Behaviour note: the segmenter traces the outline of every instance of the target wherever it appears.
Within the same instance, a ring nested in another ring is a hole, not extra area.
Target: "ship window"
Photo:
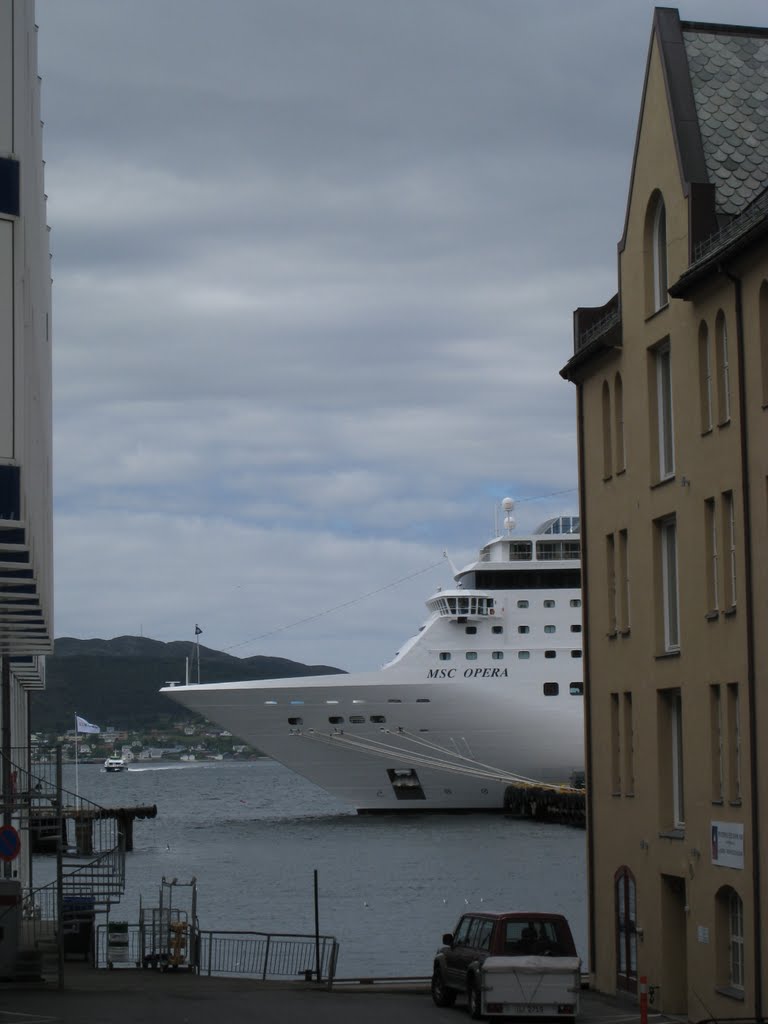
[[[509,548],[509,560],[531,560],[532,554],[532,546],[530,541],[526,542],[521,541],[519,542],[511,542]]]
[[[362,704],[366,703],[365,699],[353,699],[352,702],[354,704]]]
[[[584,690],[584,686],[583,682],[572,682],[569,687],[569,691],[570,695],[579,696],[583,695]]]
[[[418,703],[427,703],[431,702],[431,698],[417,698],[416,701]]]
[[[518,652],[518,659],[526,660],[530,658],[530,652],[522,650]]]
[[[328,720],[330,724],[343,724],[344,720],[343,716],[329,716]]]
[[[519,625],[518,628],[518,633],[522,634],[526,634],[530,632],[530,627],[527,625]]]
[[[570,631],[575,633],[579,633],[583,630],[581,624],[574,624],[570,626]]]
[[[554,650],[546,650],[545,653],[545,658],[550,659],[555,658],[556,656],[556,651]]]
[[[373,723],[386,723],[386,718],[382,715],[371,715],[369,720]]]
[[[475,626],[466,626],[465,629],[466,634],[473,635],[477,633],[477,627]]]
[[[449,652],[440,652],[439,656],[439,660],[444,661],[451,660],[451,653]]]
[[[529,603],[527,599],[521,599],[517,601],[517,607],[520,608],[525,608],[529,607]]]
[[[389,698],[387,703],[402,703],[402,700],[399,698]]]
[[[582,651],[579,649],[575,650],[571,650],[571,657],[574,658],[581,658],[582,656]]]
[[[265,705],[277,705],[279,701],[273,700],[265,700]]]
[[[502,634],[504,630],[503,626],[497,625],[493,625],[492,628],[492,633],[495,634]]]
[[[339,700],[335,699],[327,699],[325,703],[328,704],[335,705],[339,703]]]
[[[466,654],[466,660],[477,660],[478,655],[476,651],[467,651]]]
[[[299,726],[303,724],[303,719],[300,717],[289,717],[288,723],[293,726]]]
[[[361,724],[365,723],[365,717],[357,715],[352,715],[349,719],[351,724]]]
[[[304,700],[302,699],[292,699],[290,702],[291,705],[302,705],[304,704]]]
[[[504,651],[493,651],[491,656],[493,660],[503,660],[504,656]]]
[[[551,624],[544,625],[544,632],[548,634],[555,633],[556,629],[555,625]]]
[[[581,607],[582,604],[581,599],[571,599],[570,602],[570,607],[575,607],[573,608]]]
[[[545,599],[543,603],[544,608],[551,608],[555,607],[555,600],[551,599]]]
[[[543,692],[545,696],[554,696],[559,695],[559,684],[556,682],[545,682],[543,685]]]

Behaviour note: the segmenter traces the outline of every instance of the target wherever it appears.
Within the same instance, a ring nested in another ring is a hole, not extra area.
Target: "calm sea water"
[[[109,775],[96,765],[80,765],[78,774],[79,794],[104,806],[157,805],[157,818],[134,823],[134,852],[127,854],[125,895],[112,917],[138,922],[140,905],[157,906],[161,878],[197,879],[197,907],[201,928],[312,933],[314,929],[313,870],[318,870],[320,931],[340,941],[339,977],[427,975],[441,937],[466,909],[548,909],[567,915],[583,960],[586,952],[585,838],[582,830],[510,820],[500,815],[457,815],[359,816],[313,785],[273,761],[263,759],[246,763],[222,762],[148,765]],[[37,858],[34,878],[39,883],[53,870],[52,858]],[[74,768],[66,767],[64,786],[75,791]],[[184,909],[187,890],[179,889],[179,905]]]

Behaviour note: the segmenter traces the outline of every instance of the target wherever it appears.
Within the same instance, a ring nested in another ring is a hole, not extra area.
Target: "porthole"
[[[493,651],[491,655],[492,660],[504,660],[504,651]]]
[[[416,701],[418,703],[427,703],[431,702],[431,698],[417,698]]]
[[[344,723],[344,716],[329,716],[328,720],[330,724],[337,725]]]
[[[389,698],[387,703],[402,703],[402,700],[399,698]]]
[[[329,705],[335,705],[339,704],[339,700],[335,699],[328,699],[324,702]]]
[[[552,634],[556,632],[556,627],[552,624],[548,624],[544,626],[544,630],[545,634]]]
[[[517,607],[520,608],[528,608],[529,606],[529,601],[526,599],[521,599],[517,601]]]
[[[439,660],[444,661],[451,660],[452,656],[450,652],[440,652],[439,656]]]
[[[546,650],[545,653],[545,658],[550,659],[552,659],[556,658],[556,651],[554,650]]]
[[[570,626],[570,631],[574,633],[580,633],[582,632],[582,628],[581,624],[574,624]]]
[[[478,655],[476,651],[467,651],[465,655],[466,660],[477,660]]]
[[[373,723],[386,723],[386,718],[382,715],[371,715],[369,720]]]
[[[569,687],[569,691],[570,695],[578,696],[582,696],[584,691],[584,686],[583,682],[572,682]]]
[[[465,629],[466,634],[470,635],[474,635],[477,634],[477,627],[475,626],[466,626]]]
[[[577,608],[582,606],[582,602],[581,599],[571,599],[570,602],[570,607],[572,607]]]
[[[358,715],[351,715],[348,721],[352,724],[365,724],[365,717]]]
[[[554,608],[556,603],[555,604],[555,600],[551,599],[545,599],[543,603],[543,607],[548,608]]]
[[[302,699],[292,699],[290,702],[291,705],[302,705],[304,704],[304,700]]]
[[[530,652],[522,650],[518,652],[518,659],[525,660],[530,659]]]
[[[301,726],[303,723],[303,719],[300,717],[289,717],[288,723],[293,726]]]
[[[518,628],[518,633],[521,634],[528,634],[530,631],[530,627],[527,625],[519,625]]]
[[[492,633],[497,634],[502,634],[504,630],[503,626],[499,625],[493,625],[492,628]]]
[[[574,658],[580,659],[582,656],[582,651],[579,649],[575,650],[571,650],[571,657]]]
[[[545,696],[554,696],[559,695],[559,684],[556,682],[545,682],[543,685],[543,692]]]
[[[264,703],[266,705],[271,705],[273,706],[278,704],[278,701],[274,700],[265,700]]]

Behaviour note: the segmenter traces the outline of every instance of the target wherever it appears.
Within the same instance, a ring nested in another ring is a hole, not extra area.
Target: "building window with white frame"
[[[728,800],[733,805],[739,805],[741,801],[741,755],[739,687],[738,683],[729,683],[726,685],[727,767]]]
[[[735,608],[737,599],[736,554],[736,531],[734,497],[732,491],[727,491],[722,493],[723,546],[724,562],[724,578],[725,606],[727,610]]]
[[[706,601],[708,613],[716,613],[719,609],[719,599],[720,579],[718,532],[715,498],[705,499],[705,545],[706,567]]]
[[[679,616],[679,604],[676,521],[675,517],[668,517],[658,522],[660,566],[658,594],[660,600],[663,634],[663,648],[666,653],[678,651],[680,647]]]
[[[729,885],[724,885],[715,894],[716,956],[716,985],[718,990],[728,995],[739,996],[743,995],[745,975],[744,910],[741,896]]]
[[[619,629],[624,634],[628,633],[630,628],[630,590],[628,544],[628,529],[621,529],[619,533],[619,548],[618,567],[619,589]]]
[[[672,391],[671,354],[669,341],[654,348],[652,352],[655,375],[656,422],[658,458],[658,480],[665,480],[675,475],[674,449],[674,439]]]
[[[614,381],[614,394],[615,454],[616,472],[621,473],[625,471],[626,467],[625,433],[623,391],[623,383],[621,374],[617,372]]]
[[[610,478],[612,474],[612,463],[613,459],[612,450],[610,394],[609,386],[607,381],[603,381],[602,390],[602,414],[603,436],[603,479],[606,480]]]
[[[735,890],[731,890],[729,911],[730,927],[730,983],[733,988],[744,989],[744,932],[743,903],[740,896]]]
[[[609,532],[606,536],[606,570],[607,604],[608,615],[607,622],[607,628],[609,636],[615,635],[617,631],[617,596],[616,573],[615,542],[614,534]]]
[[[713,426],[712,371],[711,340],[706,322],[700,323],[698,345],[699,367],[700,405],[701,429],[702,434],[710,432]]]
[[[729,422],[731,417],[730,375],[727,329],[724,313],[720,310],[717,315],[715,326],[715,342],[717,362],[717,369],[718,421],[721,426]]]
[[[657,311],[665,307],[668,303],[667,237],[665,205],[662,196],[658,195],[653,209],[651,250],[652,254],[652,287],[653,311]]]

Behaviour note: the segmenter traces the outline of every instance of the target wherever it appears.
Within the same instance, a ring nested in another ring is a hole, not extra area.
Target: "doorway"
[[[685,878],[662,874],[661,879],[661,928],[662,946],[661,950],[660,1011],[669,1014],[687,1015],[687,907]]]
[[[634,876],[628,867],[622,867],[615,873],[615,925],[616,947],[616,985],[618,990],[637,995],[638,988],[637,963],[636,898],[636,884]]]

